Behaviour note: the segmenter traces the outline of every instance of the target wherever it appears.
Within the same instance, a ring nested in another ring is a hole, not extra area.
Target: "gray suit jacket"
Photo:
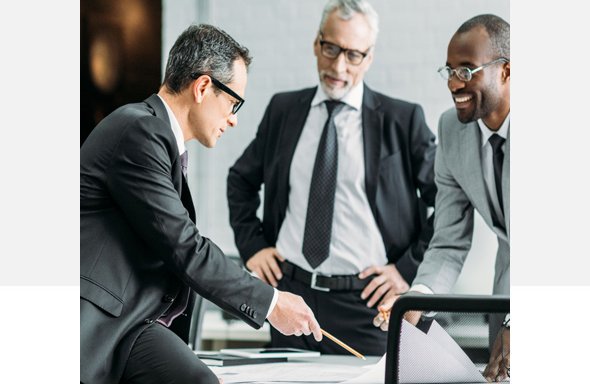
[[[413,284],[422,284],[430,288],[436,293],[448,293],[457,280],[471,246],[474,222],[474,208],[478,211],[485,222],[497,236],[498,242],[493,289],[494,294],[510,295],[510,133],[506,141],[502,182],[506,229],[498,228],[493,225],[490,204],[488,200],[483,177],[480,153],[481,149],[481,132],[476,122],[465,124],[458,121],[455,109],[453,108],[444,113],[439,120],[438,135],[439,140],[435,163],[435,179],[438,189],[436,200],[435,232]]]
[[[102,120],[85,141],[80,151],[80,380],[86,384],[103,384],[119,382],[133,344],[140,333],[166,312],[170,311],[181,292],[194,291],[256,328],[262,326],[273,297],[273,288],[250,275],[223,254],[213,242],[199,233],[194,222],[194,211],[186,182],[182,175],[177,144],[171,129],[165,106],[156,94],[141,103],[123,106]],[[186,327],[178,332],[181,337],[188,331]],[[186,313],[193,312],[190,304]],[[181,315],[172,325],[183,319]]]

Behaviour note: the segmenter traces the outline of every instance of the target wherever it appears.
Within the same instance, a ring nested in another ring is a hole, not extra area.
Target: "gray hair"
[[[379,26],[378,27],[379,21],[378,15],[372,6],[365,0],[329,0],[324,8],[320,25],[320,31],[322,31],[329,16],[334,10],[337,10],[339,18],[343,20],[349,20],[356,12],[366,17],[370,28],[372,31],[373,44],[375,42],[378,34]]]
[[[230,83],[233,79],[233,65],[236,60],[243,59],[247,69],[252,59],[247,48],[242,46],[223,30],[207,24],[189,26],[177,39],[169,53],[163,84],[173,93],[178,93],[187,88],[194,79],[190,76],[194,73],[206,74],[214,77],[222,83]]]
[[[493,14],[483,14],[474,17],[468,20],[461,25],[455,34],[467,32],[477,27],[483,27],[490,37],[491,55],[497,57],[504,57],[510,60],[510,24],[503,19]]]

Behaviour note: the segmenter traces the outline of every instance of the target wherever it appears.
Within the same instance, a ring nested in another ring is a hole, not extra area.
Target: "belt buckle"
[[[311,278],[311,282],[310,287],[313,289],[325,292],[329,292],[330,290],[330,288],[321,287],[317,286],[317,278],[318,274],[317,272],[313,272]],[[330,275],[320,275],[326,277],[330,277]]]

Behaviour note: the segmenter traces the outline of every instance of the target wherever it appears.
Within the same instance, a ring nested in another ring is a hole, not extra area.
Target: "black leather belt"
[[[363,290],[368,283],[372,280],[370,277],[360,280],[357,275],[333,275],[335,276],[323,275],[309,272],[287,261],[281,263],[281,269],[284,276],[302,283],[310,287],[310,288],[322,291],[346,291]]]

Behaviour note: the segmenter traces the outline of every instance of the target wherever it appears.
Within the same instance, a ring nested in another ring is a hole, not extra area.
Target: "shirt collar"
[[[350,90],[345,96],[340,99],[340,101],[353,108],[360,111],[362,104],[364,89],[364,82],[360,82]],[[316,93],[312,101],[311,106],[314,107],[330,99],[325,93],[322,86],[318,85]]]
[[[158,95],[163,103],[166,109],[168,116],[171,129],[175,137],[176,141],[178,147],[179,155],[182,155],[186,150],[183,134],[179,124],[175,116],[170,108],[163,98],[159,95]]]
[[[486,126],[482,119],[478,119],[477,122],[481,132],[481,143],[482,147],[487,143],[489,138],[494,134],[498,134],[501,138],[507,139],[510,122],[510,111],[501,126],[497,131],[493,131]]]

